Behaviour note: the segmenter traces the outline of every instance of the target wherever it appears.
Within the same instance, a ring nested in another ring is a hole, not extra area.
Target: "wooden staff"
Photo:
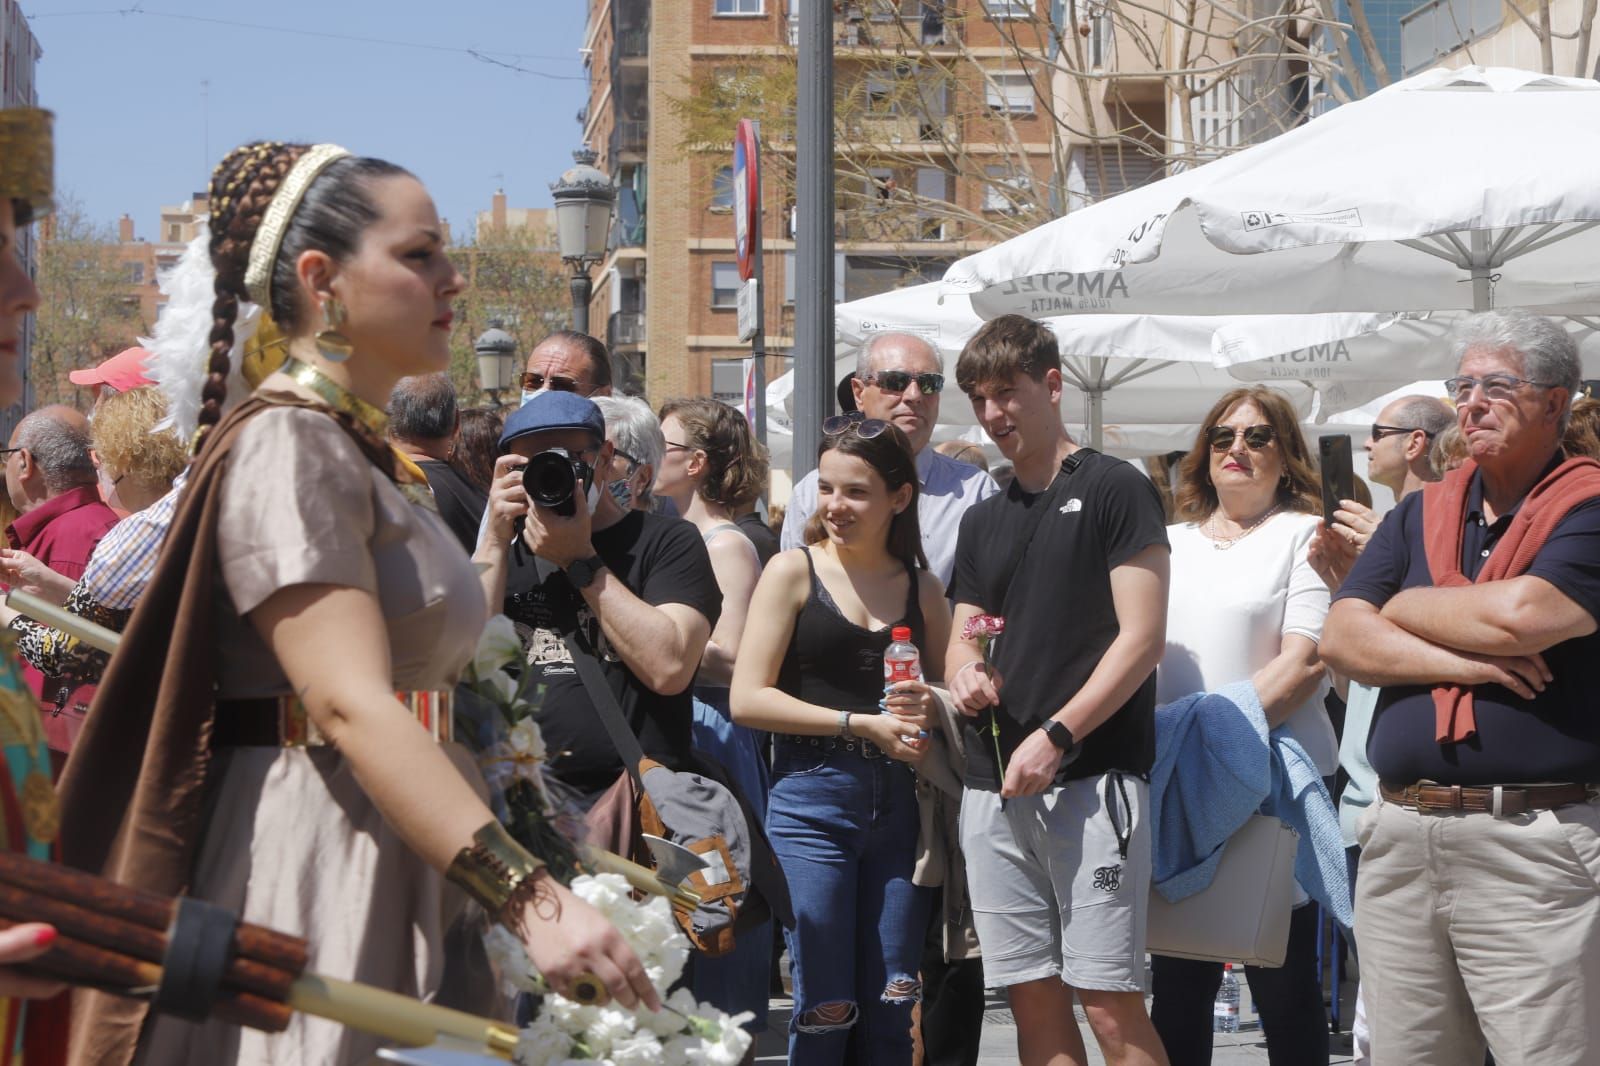
[[[115,652],[120,636],[117,632],[82,617],[29,593],[14,588],[6,595],[6,603],[18,612],[44,624],[73,636],[92,647],[109,654]]]

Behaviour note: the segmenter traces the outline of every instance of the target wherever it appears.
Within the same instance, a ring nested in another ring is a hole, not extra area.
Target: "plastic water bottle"
[[[909,627],[897,626],[891,630],[891,642],[884,652],[884,682],[886,697],[892,685],[898,682],[921,679],[920,653],[911,640],[911,631]],[[917,735],[905,738],[909,741],[927,738],[926,731],[920,731]]]
[[[1235,1033],[1239,1031],[1240,999],[1240,988],[1231,963],[1226,963],[1222,980],[1214,1006],[1214,1032]]]

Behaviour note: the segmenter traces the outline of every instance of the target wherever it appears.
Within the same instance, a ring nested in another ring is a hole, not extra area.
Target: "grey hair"
[[[665,443],[658,418],[645,400],[637,396],[592,396],[605,419],[607,436],[617,448],[641,463],[650,465],[653,470],[659,469],[665,449]]]
[[[879,347],[886,342],[892,340],[899,342],[909,341],[920,345],[926,349],[936,366],[942,363],[939,351],[927,338],[916,334],[904,332],[883,332],[875,334],[858,350],[856,372],[857,379],[864,382],[875,371],[875,355]]]
[[[388,402],[389,428],[390,435],[400,440],[419,441],[441,440],[451,437],[456,431],[458,416],[457,393],[448,375],[443,373],[403,377],[396,385]]]
[[[1398,427],[1424,430],[1431,441],[1450,426],[1456,424],[1456,417],[1452,408],[1442,400],[1424,395],[1401,396],[1393,416]]]
[[[1452,338],[1451,354],[1457,368],[1470,350],[1485,348],[1495,350],[1511,348],[1522,357],[1522,376],[1533,381],[1567,389],[1568,399],[1560,421],[1559,431],[1564,432],[1570,418],[1572,400],[1581,394],[1581,363],[1576,342],[1555,320],[1519,309],[1506,309],[1473,314],[1456,328]]]
[[[24,418],[18,428],[15,439],[17,447],[27,449],[40,471],[46,490],[53,494],[60,494],[80,486],[95,483],[96,477],[89,434],[85,428],[68,424],[54,417],[47,411],[38,411]]]

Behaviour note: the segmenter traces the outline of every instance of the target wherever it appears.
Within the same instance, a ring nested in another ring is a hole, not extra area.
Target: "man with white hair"
[[[940,394],[945,382],[938,351],[924,338],[906,333],[879,333],[861,348],[852,388],[858,409],[865,418],[891,422],[905,432],[915,453],[920,482],[919,515],[923,546],[931,571],[947,586],[953,573],[956,542],[962,516],[972,505],[999,492],[994,480],[982,469],[942,456],[929,445],[939,414]],[[794,486],[785,515],[780,546],[786,550],[803,545],[806,526],[817,507],[817,474],[815,469]]]
[[[622,508],[646,511],[654,510],[653,485],[665,448],[658,417],[642,398],[631,396],[592,396],[604,417],[607,438],[614,446],[616,456],[624,462],[606,488]]]
[[[1550,320],[1518,310],[1475,314],[1457,332],[1457,375],[1445,383],[1470,453],[1464,466],[1403,499],[1377,529],[1334,599],[1319,649],[1326,664],[1348,677],[1382,689],[1367,751],[1379,778],[1379,799],[1360,819],[1356,919],[1374,1061],[1439,1066],[1481,1062],[1487,1044],[1500,1066],[1592,1062],[1600,1038],[1600,716],[1594,713],[1591,669],[1600,651],[1600,467],[1588,459],[1566,459],[1559,445],[1581,377],[1577,349],[1567,332]]]

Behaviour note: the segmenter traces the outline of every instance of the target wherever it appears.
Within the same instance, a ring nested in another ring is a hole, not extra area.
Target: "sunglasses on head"
[[[1206,435],[1209,446],[1213,452],[1225,452],[1232,448],[1236,439],[1242,435],[1246,447],[1253,451],[1259,451],[1273,443],[1276,437],[1275,429],[1266,423],[1240,428],[1218,425],[1210,428]]]
[[[937,394],[943,389],[945,379],[943,374],[929,372],[917,373],[901,370],[876,371],[867,378],[865,383],[876,387],[883,391],[895,393],[904,392],[914,380],[920,392],[925,395]]]
[[[524,391],[535,392],[547,388],[554,391],[576,392],[586,395],[589,387],[571,377],[560,375],[548,375],[538,372],[527,372],[522,375],[521,386]]]
[[[873,439],[883,434],[889,428],[889,423],[880,419],[866,418],[858,411],[831,416],[823,421],[822,428],[825,435],[830,436],[841,435],[852,430],[862,439]]]

